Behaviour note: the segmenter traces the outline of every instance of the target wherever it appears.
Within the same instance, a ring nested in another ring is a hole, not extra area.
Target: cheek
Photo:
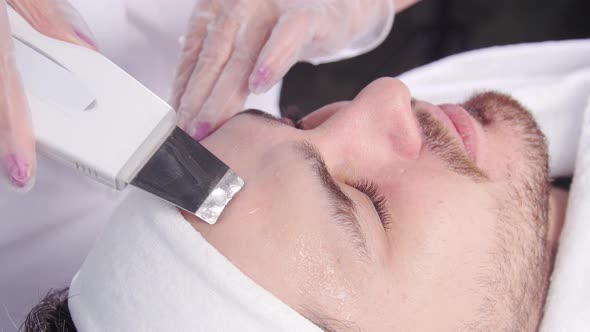
[[[511,143],[505,142],[501,142],[497,140],[491,141],[482,149],[484,153],[480,153],[478,163],[484,172],[493,180],[507,179],[514,171],[510,169],[516,164],[515,156],[512,152],[510,146]]]
[[[515,133],[513,128],[506,126],[496,126],[492,128],[488,128],[484,131],[486,136],[485,144],[483,144],[482,149],[478,163],[483,170],[489,175],[492,180],[501,181],[506,181],[507,184],[514,184],[518,179],[518,174],[530,174],[530,165],[525,162],[525,156],[533,151],[522,142],[519,134]]]
[[[492,196],[487,192],[488,184],[473,183],[464,177],[448,173],[432,174],[426,172],[417,174],[410,171],[404,182],[398,183],[394,190],[390,188],[393,220],[391,236],[400,237],[392,243],[406,242],[416,250],[439,252],[443,254],[444,250],[435,250],[440,247],[451,247],[457,244],[469,242],[476,236],[483,243],[489,242],[488,236],[496,226],[494,215],[498,207]]]
[[[469,312],[470,308],[478,308],[481,297],[481,276],[493,269],[491,253],[497,249],[497,221],[495,217],[496,203],[486,191],[484,185],[468,183],[451,175],[428,177],[424,175],[414,177],[410,174],[407,182],[400,184],[398,190],[394,192],[396,205],[392,208],[394,219],[390,232],[392,274],[396,285],[394,290],[395,296],[403,306],[399,309],[408,317],[417,316],[439,317],[440,321],[456,322],[473,313]],[[444,312],[450,317],[440,317],[440,308],[450,308]]]

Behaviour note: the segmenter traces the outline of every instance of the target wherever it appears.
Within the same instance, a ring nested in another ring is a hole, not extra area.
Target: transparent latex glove
[[[177,70],[170,102],[178,112],[179,125],[198,141],[239,111],[250,93],[263,93],[279,81],[296,62],[303,61],[318,63],[337,59],[336,55],[343,50],[353,50],[350,55],[356,55],[379,43],[388,33],[393,20],[393,0],[201,0],[196,5],[185,36],[181,58]]]
[[[33,135],[28,103],[19,74],[15,66],[14,49],[7,14],[7,5],[11,6],[33,26],[39,31],[51,37],[95,49],[89,30],[79,15],[65,0],[0,0],[0,167],[0,172],[8,186],[22,191],[26,190],[32,186],[36,168],[35,143]]]

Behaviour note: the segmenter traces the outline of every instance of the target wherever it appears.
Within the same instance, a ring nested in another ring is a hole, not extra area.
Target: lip
[[[478,137],[474,120],[464,108],[458,105],[452,104],[444,104],[437,106],[443,111],[453,124],[454,128],[459,135],[462,142],[465,148],[465,150],[470,160],[475,163],[477,161],[478,141]]]

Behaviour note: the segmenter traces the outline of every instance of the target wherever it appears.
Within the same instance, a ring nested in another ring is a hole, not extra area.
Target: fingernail
[[[9,154],[5,160],[5,168],[8,176],[11,182],[14,186],[18,188],[22,188],[26,187],[29,182],[31,178],[31,165],[20,157],[14,154]]]
[[[209,122],[199,122],[194,128],[192,135],[191,135],[195,140],[200,141],[207,137],[209,134],[211,130],[212,126]]]
[[[92,39],[88,37],[84,34],[76,30],[74,31],[77,37],[95,49],[97,49],[96,45],[95,44]]]
[[[271,70],[265,67],[261,67],[254,72],[251,82],[251,92],[257,94],[264,92],[268,89],[267,85],[269,84],[271,76]]]

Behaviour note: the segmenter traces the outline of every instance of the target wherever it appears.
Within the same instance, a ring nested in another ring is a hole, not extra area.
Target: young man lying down
[[[328,105],[298,122],[274,119],[252,110],[236,115],[201,143],[244,178],[246,185],[227,207],[217,224],[210,225],[142,193],[134,193],[123,203],[66,292],[55,292],[28,316],[27,330],[48,330],[50,324],[81,331],[312,330],[347,331],[535,331],[541,319],[556,242],[561,227],[560,206],[566,199],[550,190],[546,142],[531,115],[512,97],[492,92],[477,94],[461,105],[435,105],[412,99],[407,87],[396,79],[382,78],[370,84],[352,101]]]

